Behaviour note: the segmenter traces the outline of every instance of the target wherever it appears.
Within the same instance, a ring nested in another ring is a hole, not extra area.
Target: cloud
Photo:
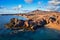
[[[13,7],[9,8],[2,6],[0,6],[0,14],[9,14],[20,13],[21,10],[20,10],[22,7],[22,5],[20,5]]]
[[[0,5],[0,9],[7,9],[5,7],[1,6]]]
[[[18,6],[11,8],[14,10],[20,10],[22,7],[22,5],[18,5]]]
[[[47,2],[50,4],[53,5],[59,5],[60,3],[60,1],[58,0],[52,0]]]
[[[26,13],[30,11],[31,10],[25,10],[21,9],[22,7],[22,5],[20,5],[13,7],[9,8],[2,6],[4,7],[0,7],[0,14],[15,14],[18,13],[16,14],[21,13]]]
[[[28,10],[24,9],[26,10],[21,10],[25,13],[27,13],[31,11],[32,10]]]
[[[34,1],[32,0],[23,0],[27,3],[32,3]]]
[[[48,2],[48,7],[47,5],[46,9],[52,11],[56,11],[60,12],[60,0],[51,0],[49,1]]]
[[[10,9],[0,9],[0,14],[12,14],[17,13],[17,11]]]
[[[40,5],[41,3],[39,0],[38,4]]]

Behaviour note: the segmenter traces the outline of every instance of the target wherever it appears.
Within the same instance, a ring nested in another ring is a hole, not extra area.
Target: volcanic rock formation
[[[46,11],[35,10],[35,11],[30,12],[27,14],[22,14],[26,16],[22,16],[28,18],[28,20],[19,20],[15,18],[11,19],[10,23],[9,23],[5,25],[6,27],[7,28],[15,30],[20,30],[21,29],[28,30],[32,30],[33,31],[39,28],[43,27],[50,28],[58,30],[60,30],[60,13],[58,12]],[[21,16],[20,14],[19,16]]]

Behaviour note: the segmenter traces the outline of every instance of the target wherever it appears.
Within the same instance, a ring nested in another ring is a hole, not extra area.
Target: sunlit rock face
[[[60,22],[60,17],[55,15],[56,16],[52,16],[48,18],[50,19],[48,20],[49,22],[50,23],[45,26],[48,28],[52,28],[53,29],[60,30],[60,24],[59,20]]]
[[[25,17],[29,20],[19,20],[15,18],[12,18],[9,23],[5,25],[6,27],[6,28],[18,30],[22,29],[27,30],[32,30],[33,31],[39,28],[43,27],[50,28],[58,30],[60,30],[60,26],[59,28],[60,24],[60,13],[56,12],[48,12],[36,10],[31,12],[30,13],[29,15],[25,14],[22,14],[26,16],[23,16],[23,17],[27,16]],[[41,13],[40,14],[40,12],[41,12]]]
[[[9,23],[5,25],[6,27],[7,28],[15,30],[25,29],[28,30],[32,30],[33,31],[41,27],[44,27],[45,24],[47,24],[46,20],[42,19],[41,21],[38,22],[38,21],[33,22],[35,21],[31,19],[23,21],[24,20],[19,20],[15,18],[14,18],[12,19],[11,19]]]

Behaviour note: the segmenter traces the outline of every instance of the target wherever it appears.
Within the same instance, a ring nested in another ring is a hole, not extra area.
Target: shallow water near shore
[[[0,40],[6,40],[4,39],[9,40],[46,40],[44,39],[49,40],[47,39],[56,40],[56,39],[60,40],[60,31],[55,30],[46,28],[42,28],[38,29],[35,31],[34,32],[30,31],[20,32],[11,34],[9,33],[13,30],[6,29],[4,26],[4,24],[9,23],[10,19],[13,18],[17,18],[22,20],[26,20],[26,18],[19,16],[6,15],[2,16],[0,16]]]

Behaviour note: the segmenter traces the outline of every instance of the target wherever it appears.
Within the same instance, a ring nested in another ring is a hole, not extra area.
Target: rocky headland
[[[14,18],[12,18],[10,22],[6,24],[5,25],[6,28],[13,30],[18,30],[22,29],[24,31],[29,30],[30,31],[34,31],[38,29],[39,28],[44,27],[53,29],[58,30],[60,31],[60,12],[47,11],[36,10],[31,12],[30,12],[26,14],[18,14],[15,16],[22,16],[28,19],[26,20],[21,20]]]

